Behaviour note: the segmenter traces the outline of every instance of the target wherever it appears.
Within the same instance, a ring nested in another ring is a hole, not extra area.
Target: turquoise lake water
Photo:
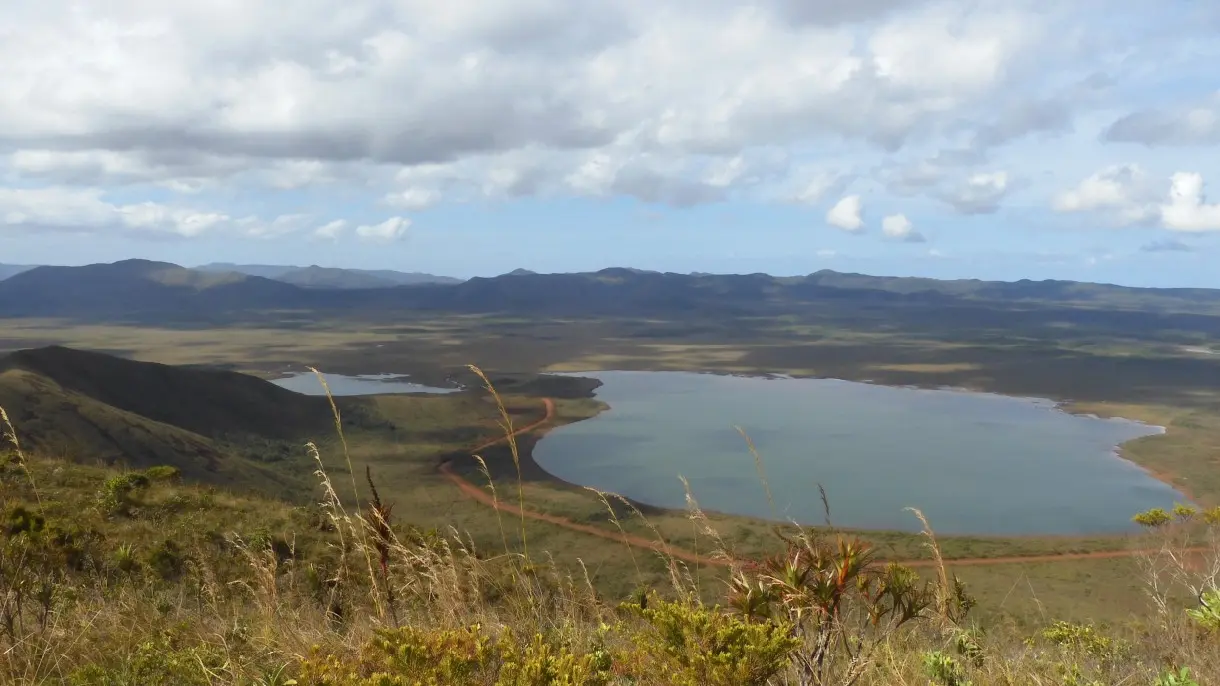
[[[534,449],[534,458],[545,470],[566,481],[610,491],[656,506],[682,508],[686,499],[679,475],[686,477],[699,504],[709,510],[771,518],[771,512],[752,458],[734,424],[747,430],[761,454],[780,519],[818,525],[825,521],[817,483],[826,489],[835,526],[918,531],[919,523],[904,507],[919,507],[938,532],[952,534],[1094,534],[1132,531],[1131,515],[1151,507],[1169,507],[1186,498],[1117,454],[1116,446],[1125,441],[1162,432],[1160,428],[1125,420],[1075,416],[1058,410],[1050,401],[948,390],[921,390],[824,379],[773,379],[676,372],[597,371],[578,374],[603,381],[595,394],[611,408],[596,418],[551,430]]]

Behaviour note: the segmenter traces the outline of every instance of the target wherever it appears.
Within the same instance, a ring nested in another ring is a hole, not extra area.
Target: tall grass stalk
[[[504,549],[505,555],[510,554],[510,549],[507,541],[507,537],[500,510],[498,494],[492,477],[489,469],[484,459],[479,455],[474,455],[474,458],[480,466],[480,471],[487,480],[493,503],[493,510],[496,518]]]
[[[350,477],[355,509],[359,513],[362,509],[356,477],[345,432],[343,430],[341,413],[324,375],[315,367],[307,367],[319,380],[331,409],[335,427],[343,452],[345,463]],[[385,612],[378,589],[378,581],[374,570],[370,548],[367,544],[366,524],[361,518],[358,524],[352,522],[344,510],[343,514],[345,521],[355,532],[365,559],[375,605],[379,617]],[[330,489],[331,494],[334,495],[334,490]],[[340,501],[339,507],[343,508]]]
[[[37,484],[19,440],[16,429],[12,423],[7,412],[4,407],[0,405],[0,419],[3,423],[4,430],[1,438],[12,446],[17,461],[30,484],[40,511],[43,510],[42,501]]]
[[[526,532],[526,521],[523,486],[519,452],[512,420],[501,397],[490,380],[480,368],[474,365],[468,365],[469,369],[477,375],[483,382],[486,390],[491,394],[497,407],[501,419],[502,429],[506,436],[516,472],[517,479],[518,507],[520,514],[520,530],[523,554],[528,562],[529,554]]]

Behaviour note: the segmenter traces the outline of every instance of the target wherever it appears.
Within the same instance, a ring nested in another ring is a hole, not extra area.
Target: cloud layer
[[[1013,206],[1091,217],[1089,221],[1187,232],[1220,231],[1220,208],[1204,195],[1204,178],[1220,169],[1191,167],[1182,146],[1220,146],[1220,93],[1194,87],[1210,49],[1199,16],[1157,14],[1129,23],[1100,19],[1149,10],[1133,0],[1051,3],[1044,0],[763,0],[759,2],[658,0],[587,4],[561,0],[300,0],[286,13],[282,3],[118,0],[104,4],[48,0],[0,7],[0,231],[108,232],[176,239],[213,235],[264,238],[298,234],[332,241],[398,242],[427,224],[426,213],[464,204],[536,199],[626,198],[671,208],[742,202],[801,208],[831,227],[866,234],[863,197],[882,220],[880,238],[914,243],[938,212],[984,225]],[[1056,151],[1056,141],[1072,142],[1076,169],[1060,169],[1037,151]],[[1179,78],[1173,92],[1152,90],[1150,76],[1172,67]]]

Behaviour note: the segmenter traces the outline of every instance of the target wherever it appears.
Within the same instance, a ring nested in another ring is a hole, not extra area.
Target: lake
[[[772,379],[675,372],[598,371],[572,375],[598,378],[604,383],[595,394],[611,408],[595,418],[551,430],[532,451],[538,464],[561,480],[617,493],[651,505],[683,509],[686,497],[678,475],[686,477],[699,504],[708,510],[770,518],[772,513],[748,447],[733,426],[745,428],[761,453],[779,519],[819,525],[825,521],[817,483],[826,489],[835,526],[918,531],[919,523],[904,507],[919,507],[939,533],[1000,535],[1117,533],[1134,530],[1130,516],[1151,507],[1168,507],[1187,499],[1115,452],[1120,443],[1164,430],[1132,421],[1069,415],[1049,401],[960,391],[900,388],[828,379]]]
[[[459,392],[461,388],[440,388],[404,381],[408,376],[397,374],[344,375],[323,373],[333,396],[348,396],[415,393],[446,393]],[[308,395],[324,395],[325,391],[314,372],[299,372],[283,378],[270,380],[272,383],[292,391]]]

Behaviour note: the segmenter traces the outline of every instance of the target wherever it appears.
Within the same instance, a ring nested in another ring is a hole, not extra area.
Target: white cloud
[[[1147,145],[1188,146],[1220,145],[1220,92],[1216,92],[1206,102],[1163,108],[1142,109],[1118,119],[1105,132],[1105,139],[1115,142],[1140,143]]]
[[[838,255],[838,251],[831,249],[818,249],[815,254],[821,258],[832,258]]]
[[[882,224],[882,234],[888,238],[905,242],[920,243],[926,241],[925,237],[920,233],[914,230],[912,222],[903,214],[897,214],[884,217]]]
[[[313,220],[306,214],[285,214],[266,219],[256,216],[235,217],[222,212],[148,201],[122,204],[109,201],[101,190],[53,187],[33,189],[0,188],[0,228],[27,232],[106,233],[151,238],[175,238],[188,239],[210,234],[249,238],[272,238],[306,230]]]
[[[1220,231],[1220,204],[1207,204],[1204,189],[1204,180],[1201,174],[1192,172],[1177,172],[1172,177],[1168,201],[1160,207],[1161,219],[1165,228],[1176,231],[1191,232]]]
[[[737,2],[630,1],[586,7],[556,0],[455,0],[449,3],[370,0],[307,0],[288,18],[272,0],[212,4],[118,0],[102,5],[46,0],[36,7],[9,5],[0,10],[0,60],[6,71],[0,87],[0,148],[62,156],[54,164],[23,163],[26,175],[78,174],[124,183],[154,181],[190,189],[206,180],[248,175],[269,188],[287,190],[343,181],[351,172],[377,183],[380,165],[447,165],[481,197],[555,192],[642,195],[645,200],[683,204],[718,201],[724,191],[775,181],[779,166],[755,159],[759,150],[788,150],[792,144],[843,140],[891,147],[951,127],[953,113],[965,113],[1010,85],[1011,71],[1040,40],[1053,15],[1014,5],[964,13],[952,4],[915,0],[868,0],[851,5],[770,0],[747,7]],[[616,160],[622,179],[606,181],[586,166],[607,153]],[[427,185],[454,202],[470,196]],[[530,155],[546,162],[532,168],[517,164]],[[509,166],[464,164],[477,157]],[[407,196],[401,206],[412,210],[423,201]],[[381,188],[380,194],[424,192]],[[359,170],[335,170],[343,164],[363,165]]]
[[[319,227],[312,232],[312,237],[320,239],[335,241],[346,231],[347,223],[345,220],[334,220]]]
[[[859,195],[848,195],[839,200],[826,214],[826,223],[850,232],[861,232],[864,228],[864,222],[862,218],[862,201]]]
[[[406,233],[411,224],[410,220],[404,217],[392,217],[382,222],[372,225],[361,225],[356,227],[355,232],[361,239],[371,242],[388,243],[401,239]]]
[[[795,193],[790,194],[791,199],[798,203],[809,205],[819,204],[825,196],[841,193],[852,179],[852,175],[840,171],[818,170],[808,175]]]
[[[1074,212],[1127,207],[1135,201],[1133,197],[1145,176],[1140,166],[1133,164],[1126,164],[1107,167],[1083,179],[1076,188],[1060,193],[1054,200],[1054,209],[1061,212]]]
[[[1120,225],[1145,224],[1155,220],[1160,213],[1156,205],[1156,193],[1147,174],[1136,164],[1121,164],[1106,167],[1085,178],[1074,188],[1060,193],[1053,198],[1052,207],[1059,212],[1083,212],[1100,211],[1109,215],[1111,221]]]
[[[96,189],[45,188],[23,189],[0,188],[0,223],[16,229],[39,231],[89,232],[99,230],[113,230],[152,235],[158,234],[194,237],[229,224],[232,218],[224,214],[169,206],[151,202],[145,202],[117,205],[105,200],[101,191]]]
[[[409,188],[399,192],[388,194],[385,199],[390,205],[416,211],[427,209],[436,205],[442,200],[442,194],[437,190],[422,188]]]
[[[982,172],[972,175],[962,184],[943,194],[941,198],[963,214],[990,214],[999,210],[1001,202],[1010,190],[1010,182],[1007,172],[1002,171]]]
[[[825,221],[848,231],[863,231],[862,202],[851,185],[865,175],[887,194],[932,197],[965,214],[992,214],[1031,182],[1046,198],[1080,179],[1062,179],[1054,159],[1029,153],[1030,131],[1077,141],[1070,154],[1094,170],[1097,139],[1192,145],[1220,142],[1220,101],[1211,93],[1186,94],[1181,102],[1134,111],[1150,74],[1173,73],[1185,86],[1196,82],[1213,55],[1184,44],[1177,70],[1164,69],[1151,35],[1097,21],[1094,3],[1050,3],[1043,0],[706,0],[632,0],[594,4],[547,0],[303,0],[288,14],[272,0],[234,2],[42,0],[0,4],[0,183],[14,193],[60,193],[62,202],[8,201],[6,225],[188,237],[225,232],[233,236],[352,235],[374,241],[402,237],[410,223],[328,223],[333,217],[249,218],[250,207],[341,206],[361,217],[378,206],[403,215],[448,204],[533,197],[625,197],[677,207],[741,200],[818,206],[839,200]],[[1117,177],[1095,176],[1054,199],[1057,210],[1110,212],[1127,222],[1161,217],[1165,226],[1210,226],[1209,204],[1181,199],[1161,206],[1160,187],[1150,196],[1131,192]],[[1185,163],[1157,159],[1167,172]]]

